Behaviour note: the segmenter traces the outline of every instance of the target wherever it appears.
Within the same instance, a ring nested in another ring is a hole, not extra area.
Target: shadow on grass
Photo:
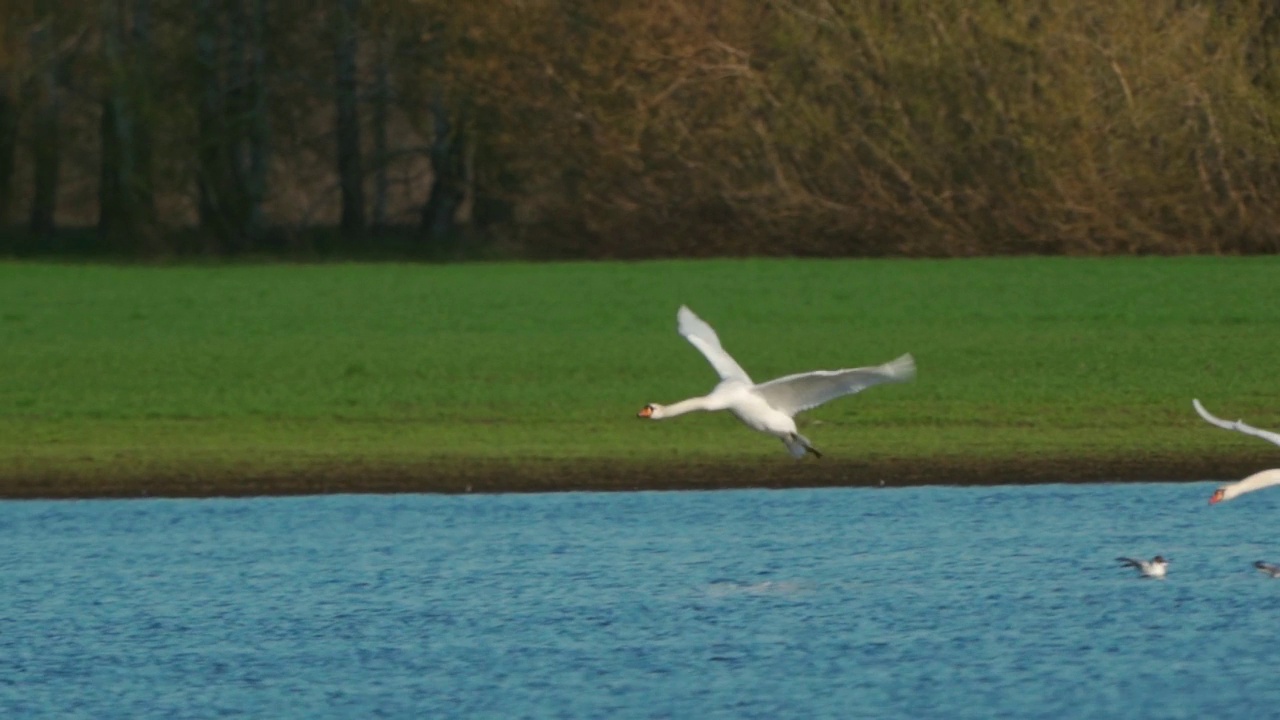
[[[494,243],[476,233],[463,233],[445,242],[428,241],[415,227],[391,226],[370,230],[358,239],[345,238],[337,227],[299,227],[277,226],[264,229],[262,235],[251,242],[229,242],[197,229],[173,229],[123,248],[91,227],[61,228],[47,235],[35,235],[25,228],[12,226],[0,229],[0,258],[63,262],[150,263],[227,261],[256,262],[373,262],[396,261],[443,262],[501,259]]]

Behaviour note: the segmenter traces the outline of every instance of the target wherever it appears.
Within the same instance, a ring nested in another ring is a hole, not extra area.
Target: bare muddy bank
[[[363,461],[284,470],[183,468],[179,470],[135,472],[124,469],[72,473],[49,469],[43,471],[0,469],[0,499],[62,498],[223,497],[351,493],[482,493],[591,491],[694,490],[745,488],[842,487],[899,487],[921,485],[953,485],[970,486],[1055,483],[1227,480],[1280,464],[1274,453],[1234,454],[1208,456],[1135,454],[1119,457],[1056,457],[978,458],[958,456],[909,457],[791,462],[787,459],[633,461],[528,459],[505,461],[470,461],[454,458],[426,463],[402,464]]]

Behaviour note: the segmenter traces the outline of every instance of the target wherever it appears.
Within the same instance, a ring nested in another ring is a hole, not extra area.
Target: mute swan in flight
[[[881,383],[910,381],[915,375],[914,359],[909,353],[878,367],[820,371],[790,375],[759,384],[754,383],[743,369],[723,348],[715,331],[688,308],[682,305],[677,314],[678,332],[703,354],[721,378],[721,382],[707,395],[684,400],[671,405],[649,404],[639,411],[638,417],[656,420],[673,417],[693,411],[727,410],[752,429],[780,438],[794,458],[802,458],[807,452],[822,457],[808,439],[798,433],[793,416],[800,412]]]
[[[1245,493],[1280,484],[1280,469],[1272,469],[1256,473],[1236,482],[1223,485],[1215,491],[1208,503],[1212,504],[1229,500]],[[1193,399],[1193,405],[1198,414],[1209,423],[1221,428],[1240,432],[1267,440],[1280,446],[1280,434],[1255,428],[1239,420],[1233,422],[1220,419],[1208,412],[1197,399]]]
[[[1159,578],[1164,578],[1167,572],[1168,561],[1158,554],[1151,561],[1141,560],[1137,560],[1125,557],[1116,558],[1125,566],[1131,566],[1137,569],[1144,577]]]

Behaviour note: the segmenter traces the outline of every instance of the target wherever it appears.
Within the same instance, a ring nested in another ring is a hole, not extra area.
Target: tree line
[[[0,253],[51,253],[93,249],[127,256],[374,251],[416,256],[617,257],[732,255],[917,255],[1277,252],[1280,238],[1280,6],[1266,0],[1155,0],[1145,3],[1033,0],[650,0],[495,0],[469,4],[429,0],[111,0],[71,4],[42,0],[0,0]]]

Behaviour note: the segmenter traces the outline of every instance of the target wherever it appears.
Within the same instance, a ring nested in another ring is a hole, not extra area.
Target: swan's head
[[[1152,562],[1156,564],[1167,564],[1168,561],[1161,556],[1159,555],[1154,557]]]
[[[641,418],[660,419],[663,415],[663,406],[653,403],[648,404],[637,413],[637,417]]]
[[[1231,499],[1232,495],[1228,495],[1229,488],[1224,486],[1215,490],[1209,501],[1209,504],[1215,504],[1222,501]]]

